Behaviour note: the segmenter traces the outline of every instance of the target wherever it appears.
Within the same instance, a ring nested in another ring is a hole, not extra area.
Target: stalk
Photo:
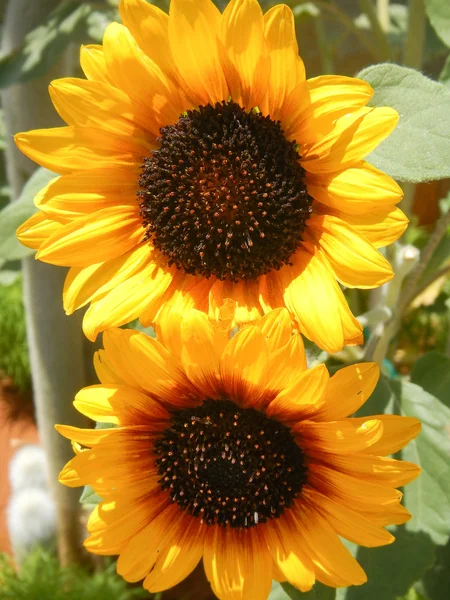
[[[80,316],[66,318],[62,308],[62,286],[65,273],[62,268],[50,266],[28,258],[23,262],[24,296],[34,395],[40,441],[46,453],[49,465],[50,487],[57,506],[58,518],[58,545],[62,565],[80,561],[82,532],[80,517],[79,491],[60,485],[57,480],[60,469],[73,455],[69,442],[55,432],[54,423],[67,423],[85,427],[88,421],[74,410],[72,404],[74,393],[86,384],[83,356],[83,341]],[[62,125],[51,105],[47,89],[49,81],[55,77],[69,74],[63,58],[52,71],[40,79],[12,86],[1,93],[7,135],[6,158],[8,180],[11,186],[13,200],[18,197],[24,184],[37,166],[18,151],[11,136],[18,131]],[[9,53],[20,45],[27,33],[45,21],[48,15],[61,1],[55,0],[9,0],[5,11],[2,45],[2,53]]]

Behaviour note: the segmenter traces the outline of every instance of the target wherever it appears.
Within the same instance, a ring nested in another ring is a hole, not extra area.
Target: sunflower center
[[[161,487],[169,491],[171,499],[191,515],[199,517],[205,524],[247,528],[280,516],[293,502],[298,495],[305,481],[306,471],[304,455],[295,442],[288,428],[276,421],[268,418],[255,409],[242,409],[229,400],[208,400],[196,408],[181,410],[173,415],[172,424],[155,444],[154,448]]]
[[[301,241],[305,223],[311,211],[312,198],[308,195],[296,143],[287,141],[279,123],[254,111],[247,112],[234,102],[223,102],[188,111],[181,116],[177,123],[161,129],[160,148],[145,160],[138,194],[141,216],[149,240],[178,268],[190,274],[233,280],[253,279],[287,264]]]

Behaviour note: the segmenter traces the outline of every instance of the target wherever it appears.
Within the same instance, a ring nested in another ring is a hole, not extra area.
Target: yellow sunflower
[[[153,322],[162,303],[197,308],[216,317],[225,297],[235,302],[237,324],[251,322],[273,308],[287,307],[304,335],[328,351],[338,351],[345,344],[362,343],[361,327],[349,309],[338,282],[347,287],[374,288],[392,278],[392,268],[377,248],[395,241],[406,229],[407,219],[395,205],[403,194],[394,181],[363,160],[394,128],[399,117],[394,109],[366,107],[374,91],[365,81],[341,76],[323,76],[305,80],[305,67],[298,53],[293,14],[286,5],[278,5],[263,14],[257,0],[232,0],[221,14],[211,0],[171,0],[169,16],[144,0],[120,0],[122,23],[108,25],[102,46],[85,46],[81,52],[81,65],[87,79],[67,78],[51,82],[49,95],[67,126],[16,134],[19,150],[41,165],[59,174],[35,199],[40,211],[17,230],[20,241],[38,250],[36,258],[52,264],[70,267],[64,290],[64,304],[67,314],[90,303],[84,321],[84,331],[91,340],[102,330],[140,318],[145,327]]]
[[[332,587],[364,584],[367,575],[339,539],[339,535],[364,546],[380,546],[395,541],[384,525],[405,523],[411,515],[400,503],[402,494],[396,489],[415,478],[420,470],[416,465],[389,458],[420,432],[418,419],[392,415],[347,419],[363,404],[376,386],[379,370],[374,362],[344,367],[331,378],[324,364],[307,371],[301,334],[292,330],[289,312],[281,307],[240,331],[230,339],[225,322],[212,323],[203,311],[189,310],[181,317],[165,311],[157,331],[158,341],[133,330],[112,329],[104,333],[104,349],[97,353],[95,363],[101,384],[82,389],[74,403],[80,412],[98,421],[114,424],[115,428],[88,430],[62,425],[56,426],[61,434],[74,441],[78,454],[61,470],[60,481],[71,488],[88,484],[103,498],[89,518],[86,549],[99,555],[118,555],[117,571],[128,581],[144,580],[143,586],[151,592],[166,590],[185,578],[202,559],[206,574],[219,600],[267,600],[273,579],[289,582],[303,591],[311,589],[316,579]]]

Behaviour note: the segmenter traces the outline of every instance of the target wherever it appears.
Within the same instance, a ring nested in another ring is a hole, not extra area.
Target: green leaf
[[[411,374],[411,382],[417,384],[426,391],[434,396],[450,408],[450,358],[444,354],[437,351],[431,351],[419,358],[414,365]]]
[[[425,595],[428,600],[443,600],[447,598],[450,587],[450,541],[445,545],[447,546],[437,548],[437,560],[434,566],[427,571],[422,579],[421,587],[424,589]]]
[[[376,548],[353,547],[353,553],[367,574],[368,582],[362,586],[354,586],[338,590],[337,600],[393,600],[407,593],[409,589],[434,562],[435,558],[435,547],[429,536],[422,532],[411,532],[402,527],[396,527],[392,531],[396,538],[394,544]]]
[[[22,266],[20,261],[5,261],[1,260],[0,263],[0,286],[8,286],[12,284],[20,277],[21,273],[21,268]]]
[[[44,23],[28,33],[22,46],[0,59],[0,88],[4,88],[19,82],[24,82],[45,75],[60,58],[62,53],[77,31],[80,25],[84,23],[91,12],[91,6],[85,2],[81,3],[77,0],[67,0],[47,16]]]
[[[401,118],[394,132],[371,153],[367,160],[399,181],[422,182],[450,177],[450,120],[446,118],[450,111],[450,91],[442,84],[432,81],[415,70],[393,64],[380,64],[365,69],[357,75],[368,82],[374,89],[375,93],[369,104],[373,106],[390,106],[397,110]]]
[[[417,439],[411,441],[402,451],[402,459],[418,464],[422,470],[422,474],[405,488],[405,505],[413,516],[406,526],[411,532],[426,532],[436,544],[445,544],[449,538],[450,532],[450,409],[436,398],[417,385],[404,381],[392,381],[391,386],[399,400],[404,414],[418,418],[422,423],[422,430]]]
[[[19,198],[15,201],[10,203],[0,211],[0,260],[17,260],[33,254],[34,250],[25,247],[17,240],[16,231],[18,227],[37,211],[33,201],[37,193],[52,179],[56,176],[55,173],[41,167],[35,171],[25,185]]]
[[[426,11],[431,24],[439,37],[449,48],[450,46],[450,3],[446,0],[425,0]]]
[[[102,501],[101,497],[97,495],[90,485],[86,485],[83,490],[82,494],[79,501],[81,504],[94,507]]]
[[[336,596],[336,589],[329,587],[324,585],[317,581],[311,591],[307,592],[302,592],[300,591],[290,584],[284,581],[281,585],[283,589],[291,600],[334,600]]]
[[[450,55],[448,55],[446,60],[439,76],[439,81],[444,84],[448,86],[450,86]]]
[[[289,596],[287,594],[283,589],[280,583],[276,581],[273,581],[272,584],[271,592],[270,592],[268,600],[289,600]]]

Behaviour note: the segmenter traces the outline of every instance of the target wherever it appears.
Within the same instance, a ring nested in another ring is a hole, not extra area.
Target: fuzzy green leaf
[[[450,46],[450,3],[446,0],[425,0],[426,11],[431,24],[439,37],[449,48]]]
[[[427,533],[436,544],[445,544],[450,537],[450,409],[437,398],[415,384],[403,381],[391,381],[391,387],[399,400],[404,414],[418,418],[422,423],[422,430],[418,437],[410,442],[402,451],[402,459],[417,463],[422,469],[421,475],[406,487],[404,504],[412,514],[412,518],[405,527],[410,531]]]
[[[95,492],[90,485],[86,485],[83,490],[82,494],[79,501],[81,504],[86,505],[90,507],[94,507],[102,501],[102,498],[97,494]]]
[[[60,58],[63,51],[72,40],[80,25],[85,22],[92,10],[89,4],[75,0],[66,0],[48,16],[43,24],[28,33],[22,46],[0,59],[0,88],[4,88],[19,82],[24,82],[45,75]]]
[[[24,246],[17,240],[16,233],[17,228],[37,211],[33,201],[36,195],[49,181],[55,177],[55,173],[41,167],[35,171],[25,185],[19,198],[15,201],[10,203],[0,211],[0,260],[17,260],[33,254],[35,251]]]
[[[369,67],[360,72],[357,76],[368,82],[374,89],[375,93],[370,102],[370,106],[391,106],[400,114],[400,119],[395,131],[368,156],[368,161],[393,177],[401,181],[422,182],[450,177],[450,121],[447,117],[450,112],[450,92],[447,87],[424,76],[415,70],[393,64],[382,64]]]
[[[404,526],[392,528],[392,532],[396,539],[393,544],[381,547],[371,548],[360,547],[353,544],[347,544],[350,550],[366,572],[368,579],[367,583],[362,586],[354,586],[337,590],[337,600],[398,600],[407,593],[410,588],[435,561],[435,546],[428,535],[422,532],[413,532],[407,531]]]

